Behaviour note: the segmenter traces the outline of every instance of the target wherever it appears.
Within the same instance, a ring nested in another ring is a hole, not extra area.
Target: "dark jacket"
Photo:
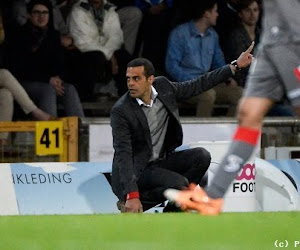
[[[50,27],[46,32],[39,32],[39,30],[33,28],[29,21],[20,28],[15,36],[15,39],[8,44],[8,48],[10,56],[6,61],[8,67],[15,76],[21,81],[39,81],[48,83],[51,77],[56,76],[63,78],[64,66],[64,58],[63,51],[60,40],[60,33]]]
[[[139,105],[136,100],[130,97],[129,93],[125,93],[117,102],[112,109],[111,114],[111,123],[113,138],[114,156],[112,170],[112,187],[114,192],[120,200],[125,200],[126,193],[138,191],[137,180],[149,162],[152,152],[152,146],[149,128],[146,117],[142,109]],[[230,67],[228,65],[215,70],[209,73],[205,74],[194,80],[183,82],[172,82],[164,77],[156,77],[153,84],[158,93],[158,98],[164,105],[169,114],[169,121],[164,143],[163,149],[167,156],[176,148],[181,145],[183,136],[177,104],[178,100],[186,99],[199,94],[228,79],[232,74]]]

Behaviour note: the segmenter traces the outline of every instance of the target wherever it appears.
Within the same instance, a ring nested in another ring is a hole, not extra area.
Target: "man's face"
[[[250,26],[256,25],[258,21],[260,12],[259,7],[257,3],[258,2],[254,2],[247,7],[248,8],[242,9],[239,13],[239,15],[243,23]]]
[[[218,14],[218,7],[216,3],[213,8],[207,11],[206,11],[205,15],[207,18],[209,25],[210,26],[215,26],[217,22]]]
[[[31,12],[30,14],[29,12],[29,18],[32,24],[37,27],[42,28],[48,27],[47,26],[49,21],[49,11],[47,7],[43,5],[38,4],[34,6]]]
[[[150,98],[151,90],[151,86],[153,82],[154,78],[154,76],[153,75],[147,78],[144,74],[144,66],[139,66],[135,67],[131,67],[127,68],[126,76],[128,89],[132,98],[139,98],[144,101]]]
[[[103,4],[103,0],[89,0],[89,3],[96,9],[97,9],[101,8]]]

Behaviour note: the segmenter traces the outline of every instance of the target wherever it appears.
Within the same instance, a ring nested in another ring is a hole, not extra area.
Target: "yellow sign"
[[[36,123],[36,154],[39,155],[53,155],[62,154],[63,152],[63,122],[61,121],[42,121]]]

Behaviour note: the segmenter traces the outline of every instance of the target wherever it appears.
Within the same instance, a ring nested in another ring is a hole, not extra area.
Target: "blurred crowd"
[[[255,40],[254,52],[259,43],[262,10],[260,0],[209,0],[205,1],[185,0],[12,0],[5,0],[1,2],[0,31],[0,121],[12,120],[15,100],[26,114],[32,114],[34,119],[43,120],[54,119],[59,116],[57,109],[59,103],[63,106],[64,116],[72,116],[85,117],[81,102],[90,101],[97,101],[99,96],[108,96],[116,100],[127,91],[126,74],[127,63],[135,57],[144,57],[152,61],[158,75],[165,75],[174,81],[187,81],[233,61]],[[194,115],[200,117],[209,117],[213,115],[214,104],[228,105],[227,116],[233,116],[245,85],[249,68],[242,70],[226,81],[200,95],[187,100],[184,104],[193,106],[195,111]],[[293,115],[286,103],[278,103],[271,112],[275,115]]]

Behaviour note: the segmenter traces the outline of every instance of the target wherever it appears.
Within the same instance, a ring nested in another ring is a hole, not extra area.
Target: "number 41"
[[[43,144],[47,147],[45,148],[49,148],[51,143],[50,137],[49,128],[45,128],[45,129],[40,139],[40,144]],[[57,128],[51,132],[55,137],[55,147],[58,148],[59,148],[59,129]]]

